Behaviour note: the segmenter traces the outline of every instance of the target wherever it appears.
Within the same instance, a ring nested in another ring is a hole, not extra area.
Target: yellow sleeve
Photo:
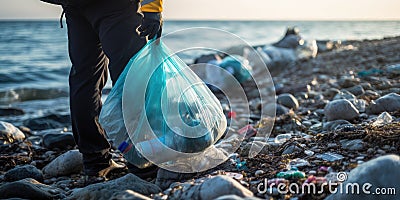
[[[162,1],[164,0],[141,0],[141,11],[144,12],[161,12],[163,11],[162,4],[163,6]]]

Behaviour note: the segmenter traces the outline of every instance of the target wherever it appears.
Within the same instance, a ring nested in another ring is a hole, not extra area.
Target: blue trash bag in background
[[[238,81],[239,83],[243,83],[251,78],[251,72],[252,70],[249,64],[249,61],[241,56],[237,55],[232,55],[225,57],[219,64],[220,67],[225,69],[231,73]]]
[[[107,133],[114,146],[120,150],[128,161],[140,168],[148,167],[153,162],[159,163],[168,162],[176,157],[172,153],[169,158],[165,153],[167,151],[187,153],[196,153],[201,152],[216,143],[226,130],[227,123],[221,106],[218,100],[201,79],[178,57],[170,52],[163,42],[157,42],[153,40],[148,42],[129,62],[112,89],[103,106],[99,119],[100,123]]]
[[[249,65],[249,61],[245,58],[241,56],[237,55],[231,55],[227,56],[221,60],[212,60],[208,62],[208,64],[214,66],[218,66],[225,70],[235,77],[238,82],[242,83],[250,79],[252,70],[251,66]],[[226,76],[225,72],[223,72],[213,67],[206,69],[206,82],[211,82],[216,83],[219,85],[224,85],[225,76]]]

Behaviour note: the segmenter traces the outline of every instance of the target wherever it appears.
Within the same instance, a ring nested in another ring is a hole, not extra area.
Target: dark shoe
[[[85,175],[92,176],[106,176],[109,172],[110,171],[114,169],[124,168],[126,166],[119,164],[115,163],[112,159],[112,154],[108,151],[106,152],[100,153],[89,153],[83,154],[83,158],[84,170]]]
[[[84,181],[84,185],[87,185],[95,183],[107,181],[107,180],[106,176],[112,171],[118,169],[123,169],[126,167],[123,165],[119,164],[112,160],[110,160],[108,166],[104,168],[105,167],[99,168],[95,168],[85,169],[84,173],[85,173]]]
[[[98,172],[98,176],[105,177],[112,171],[118,169],[124,169],[125,167],[125,165],[119,164],[112,160],[110,160],[110,164],[109,167],[103,169]]]
[[[153,165],[149,167],[141,169],[130,163],[127,164],[127,165],[129,173],[131,173],[135,175],[144,180],[148,178],[155,178],[157,175],[157,170],[160,168],[156,165]]]
[[[181,173],[169,171],[165,169],[161,168],[160,168],[157,173],[157,176],[155,184],[159,186],[160,188],[164,190],[168,188],[172,183],[176,182],[180,182],[185,181],[191,179],[197,175],[199,173]]]

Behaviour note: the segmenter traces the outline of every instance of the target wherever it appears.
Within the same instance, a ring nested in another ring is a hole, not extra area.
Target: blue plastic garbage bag
[[[186,153],[197,153],[203,151],[215,143],[223,134],[227,126],[225,117],[221,106],[218,100],[207,87],[187,65],[167,48],[163,42],[157,43],[150,40],[129,62],[112,89],[103,106],[99,120],[113,144],[121,151],[129,162],[141,168],[151,165],[147,158],[154,156],[164,157],[156,161],[168,162],[170,158],[162,155],[166,147],[174,151]]]

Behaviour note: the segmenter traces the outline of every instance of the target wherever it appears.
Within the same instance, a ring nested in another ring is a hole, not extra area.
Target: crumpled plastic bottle
[[[287,134],[280,134],[276,136],[274,141],[276,142],[274,143],[281,144],[282,144],[289,140],[292,136],[293,135],[289,133]]]
[[[330,162],[341,160],[344,158],[342,155],[334,153],[327,152],[327,153],[320,154],[316,155],[316,157]]]
[[[297,158],[292,160],[291,160],[288,165],[288,168],[299,167],[309,166],[310,164],[307,160],[299,158]]]
[[[380,114],[377,118],[372,124],[374,126],[381,126],[392,122],[393,118],[392,117],[389,113],[385,112],[384,112]]]
[[[306,156],[311,156],[315,154],[315,152],[310,150],[304,150],[304,154],[308,155]]]

